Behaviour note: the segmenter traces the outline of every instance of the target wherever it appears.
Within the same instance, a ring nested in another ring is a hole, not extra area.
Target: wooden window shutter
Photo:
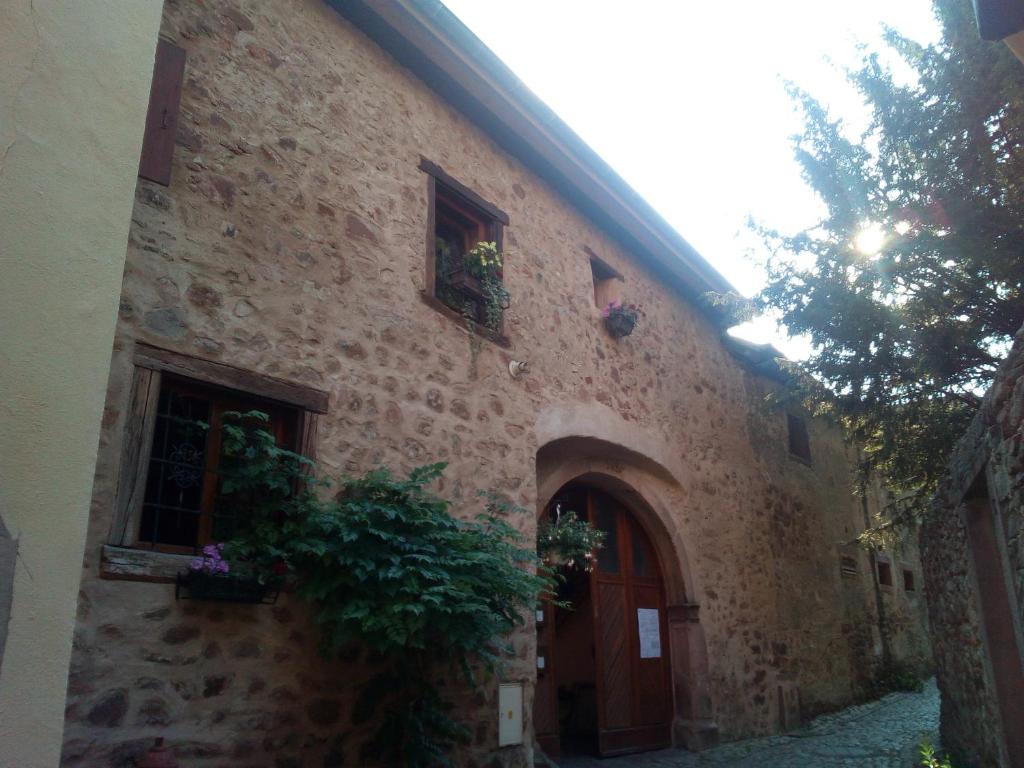
[[[155,426],[160,387],[161,375],[159,371],[136,367],[133,374],[132,393],[121,450],[113,520],[108,542],[115,545],[127,546],[133,543],[145,493],[146,479]]]
[[[164,40],[160,40],[157,45],[154,68],[139,170],[139,176],[166,186],[170,183],[172,161],[179,115],[179,106],[182,89],[185,61],[185,50]]]

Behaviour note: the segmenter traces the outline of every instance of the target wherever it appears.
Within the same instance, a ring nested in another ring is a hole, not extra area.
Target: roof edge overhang
[[[974,7],[979,33],[983,40],[994,41],[1002,40],[1024,29],[1024,7],[1016,0],[974,0]]]
[[[734,287],[573,131],[514,75],[511,70],[438,0],[327,0],[328,4],[478,126],[498,144],[562,194],[574,206],[620,242],[667,283],[721,324],[725,318],[704,300],[705,293],[734,291]]]

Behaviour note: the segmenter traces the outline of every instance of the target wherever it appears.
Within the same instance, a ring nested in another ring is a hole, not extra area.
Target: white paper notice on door
[[[637,612],[640,650],[640,658],[661,658],[661,649],[659,619],[659,609],[643,608],[638,608]]]

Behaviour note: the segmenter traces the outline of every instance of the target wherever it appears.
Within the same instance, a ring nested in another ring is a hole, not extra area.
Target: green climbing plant
[[[942,756],[935,749],[928,741],[923,741],[919,747],[919,752],[921,759],[920,768],[954,768],[948,755]]]
[[[507,638],[555,581],[510,522],[525,511],[493,493],[481,494],[482,511],[471,521],[452,516],[449,502],[428,489],[443,474],[445,464],[422,466],[401,479],[382,467],[357,478],[342,478],[328,494],[324,492],[332,483],[313,477],[314,463],[280,446],[266,427],[265,413],[225,414],[222,444],[228,468],[221,481],[221,492],[250,500],[245,523],[223,549],[234,572],[249,572],[261,579],[292,583],[296,595],[311,606],[325,656],[332,656],[353,641],[371,649],[380,660],[377,674],[359,691],[354,720],[379,723],[375,736],[365,744],[359,760],[418,768],[449,764],[452,747],[469,736],[438,683],[452,667],[460,669],[466,686],[477,686],[499,670],[510,649]]]

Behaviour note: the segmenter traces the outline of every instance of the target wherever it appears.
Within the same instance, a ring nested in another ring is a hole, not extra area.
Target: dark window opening
[[[500,332],[500,322],[493,319],[489,323],[485,310],[486,298],[483,285],[466,267],[463,257],[481,242],[495,242],[500,251],[500,224],[481,209],[435,180],[434,215],[434,289],[436,298],[451,309],[495,331]]]
[[[791,455],[807,463],[811,463],[811,455],[807,425],[804,418],[791,414],[787,414],[789,451]]]
[[[914,573],[911,569],[903,569],[902,573],[904,589],[907,592],[912,592],[916,591]]]
[[[221,452],[221,430],[223,413],[230,411],[246,412],[256,410],[269,414],[270,421],[266,428],[274,434],[281,445],[294,448],[297,428],[297,412],[263,400],[235,395],[229,392],[166,379],[160,390],[138,535],[138,545],[173,552],[193,552],[206,544],[231,539],[240,518],[245,515],[247,500],[236,494],[226,494],[221,489],[220,474],[231,460]]]
[[[892,586],[893,584],[892,568],[890,563],[882,561],[877,562],[878,579],[880,584],[884,586]]]

